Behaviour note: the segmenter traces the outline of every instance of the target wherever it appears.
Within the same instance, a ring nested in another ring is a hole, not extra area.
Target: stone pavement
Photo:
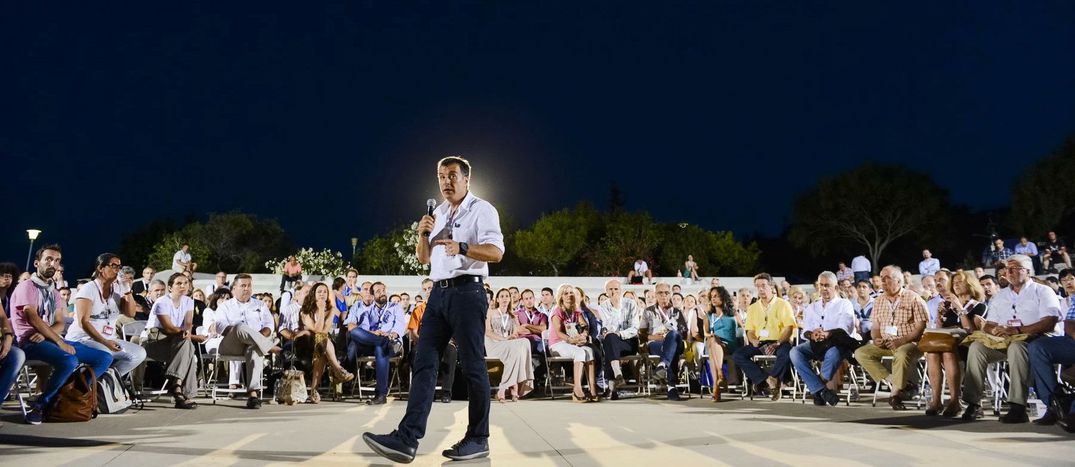
[[[1071,465],[1075,456],[1075,438],[1056,427],[1000,425],[993,416],[972,424],[923,416],[921,411],[897,412],[867,404],[821,408],[790,401],[733,401],[716,404],[696,398],[682,403],[641,399],[583,405],[564,400],[532,400],[503,404],[493,402],[491,421],[491,459],[463,462],[456,465],[556,465],[560,466],[631,465],[886,465]],[[174,410],[162,400],[139,412],[101,417],[89,423],[24,425],[16,407],[9,401],[0,412],[0,465],[41,466],[66,465],[93,466],[238,465],[305,464],[389,465],[388,461],[372,454],[359,437],[363,431],[386,432],[394,428],[406,407],[402,400],[371,408],[354,401],[293,406],[267,405],[259,411],[246,410],[240,401],[223,401],[191,411]],[[447,462],[439,453],[463,436],[467,413],[465,400],[434,405],[427,434],[414,465],[439,465]]]

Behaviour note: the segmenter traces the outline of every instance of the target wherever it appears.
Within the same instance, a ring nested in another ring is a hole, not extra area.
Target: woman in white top
[[[192,326],[194,310],[194,301],[187,294],[191,284],[189,278],[181,273],[173,273],[168,280],[169,293],[154,302],[143,341],[147,352],[152,358],[165,364],[166,368],[165,374],[171,381],[170,390],[177,409],[193,409],[198,405],[191,399],[197,395],[197,363],[196,349],[192,341]]]
[[[117,321],[121,315],[133,317],[137,309],[128,285],[116,280],[122,265],[120,258],[112,253],[103,253],[97,257],[93,280],[81,288],[75,298],[75,307],[76,317],[67,332],[66,339],[80,343],[99,350],[110,352],[113,357],[112,365],[122,377],[127,375],[146,358],[146,352],[142,347],[123,339],[117,326]]]
[[[531,391],[533,387],[534,373],[531,358],[531,346],[529,340],[521,336],[525,329],[519,325],[513,310],[510,290],[502,288],[497,291],[495,305],[488,313],[486,321],[485,346],[487,355],[500,360],[504,366],[501,382],[496,395],[498,401],[504,404],[506,391],[510,389],[512,401],[516,401]]]

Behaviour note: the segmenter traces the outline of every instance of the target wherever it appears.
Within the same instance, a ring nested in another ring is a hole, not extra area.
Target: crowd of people
[[[1063,245],[1030,254],[1024,243],[1019,253],[1000,250],[989,266],[996,270],[947,270],[925,249],[917,277],[892,264],[875,273],[862,256],[819,275],[812,287],[792,286],[763,272],[753,277],[753,287],[728,290],[716,278],[693,294],[683,290],[700,282],[693,256],[683,264],[682,284],[656,281],[644,260],[637,261],[625,279],[610,278],[596,297],[569,283],[537,290],[486,286],[485,357],[497,363],[496,400],[504,404],[547,391],[556,378],[568,384],[573,402],[588,403],[624,398],[632,386],[658,387],[671,402],[681,400],[683,386],[708,386],[715,402],[733,385],[750,394],[780,400],[789,384],[799,380],[816,405],[836,405],[852,365],[864,369],[876,390],[890,389],[889,406],[906,411],[905,401],[918,396],[920,359],[930,388],[925,415],[980,419],[985,388],[997,384],[987,367],[1003,362],[1009,379],[1003,423],[1027,422],[1030,389],[1049,408],[1036,422],[1075,428],[1075,412],[1070,411],[1057,365],[1069,370],[1075,359],[1075,275],[1068,267],[1055,276],[1034,276],[1036,257],[1046,269],[1070,262]],[[355,380],[359,357],[368,357],[375,388],[368,405],[387,404],[393,369],[404,376],[396,383],[404,386],[433,281],[421,281],[421,294],[391,293],[383,282],[361,282],[355,269],[329,283],[303,281],[301,267],[293,257],[287,259],[278,294],[254,294],[251,275],[219,273],[208,287],[194,288],[193,264],[185,245],[172,264],[180,269],[162,280],[153,268],[144,268],[140,278],[114,254],[98,255],[92,277],[71,289],[61,282],[62,248],[50,244],[36,251],[33,270],[22,276],[11,262],[0,264],[1,297],[0,400],[5,400],[25,360],[48,365],[25,421],[39,424],[61,386],[79,365],[86,365],[99,377],[111,368],[137,388],[143,386],[146,357],[160,364],[176,409],[196,409],[205,353],[243,357],[226,365],[229,389],[245,393],[247,408],[259,409],[265,396],[267,372],[295,368],[306,372],[311,403],[320,403],[321,393]],[[451,342],[442,354],[435,400],[450,402],[459,355]],[[144,332],[129,336],[126,326],[144,320]]]

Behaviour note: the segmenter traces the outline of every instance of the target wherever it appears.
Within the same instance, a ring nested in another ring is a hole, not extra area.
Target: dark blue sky
[[[647,209],[661,220],[694,222],[708,228],[774,234],[784,226],[794,196],[822,177],[854,166],[864,159],[902,163],[932,172],[956,201],[987,209],[1009,203],[1008,183],[1029,163],[1046,155],[1075,130],[1075,2],[925,2],[921,3],[742,1],[683,3],[565,2],[536,5],[513,2],[418,3],[338,1],[328,5],[234,6],[210,2],[134,5],[10,3],[0,9],[0,152],[6,176],[0,192],[11,204],[0,237],[0,257],[23,265],[28,227],[43,228],[45,240],[63,242],[72,261],[87,262],[94,254],[117,247],[121,235],[154,218],[239,209],[278,219],[301,245],[347,250],[352,234],[365,238],[421,215],[426,197],[436,196],[433,162],[440,156],[460,152],[474,162],[476,190],[519,223],[529,224],[538,214],[587,200],[604,207],[611,179],[621,184],[630,209]]]

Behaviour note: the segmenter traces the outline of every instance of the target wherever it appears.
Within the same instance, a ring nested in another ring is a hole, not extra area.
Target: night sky
[[[240,7],[212,2],[137,3],[120,7],[84,2],[62,6],[46,2],[8,2],[0,8],[0,145],[5,177],[0,193],[8,203],[0,244],[0,259],[24,265],[29,227],[44,229],[43,240],[65,244],[68,267],[85,268],[94,254],[116,248],[122,235],[152,219],[241,210],[278,219],[299,245],[349,250],[352,235],[364,239],[421,216],[426,198],[437,196],[433,163],[444,154],[463,154],[475,164],[473,189],[517,225],[527,225],[543,213],[587,200],[604,209],[612,180],[622,187],[629,209],[646,209],[665,222],[689,222],[742,234],[779,234],[790,214],[791,200],[821,177],[853,167],[865,159],[901,163],[932,173],[957,201],[981,210],[1008,204],[1010,183],[1024,167],[1047,154],[1075,131],[1075,2],[807,2],[750,0],[690,3],[572,2],[417,2],[340,1],[325,6],[299,2],[277,8],[261,2]]]

